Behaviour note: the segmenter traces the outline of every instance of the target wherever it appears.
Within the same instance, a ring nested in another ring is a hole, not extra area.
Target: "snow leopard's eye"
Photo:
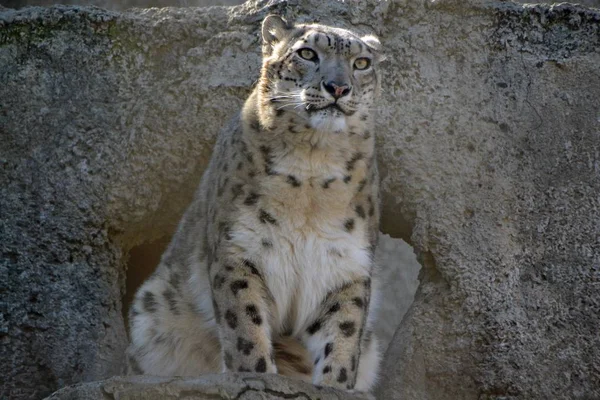
[[[317,54],[312,50],[308,48],[302,48],[297,51],[297,52],[301,58],[311,61],[315,61],[315,63],[318,59],[318,58]]]
[[[354,68],[358,70],[364,70],[370,67],[371,63],[371,60],[368,58],[363,57],[361,58],[357,58],[354,63]]]

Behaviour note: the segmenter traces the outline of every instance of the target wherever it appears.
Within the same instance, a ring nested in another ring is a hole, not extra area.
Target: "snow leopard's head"
[[[383,59],[380,42],[376,37],[369,35],[360,37],[349,30],[314,24],[304,25],[291,25],[278,16],[270,15],[263,22],[262,28],[263,46],[263,63],[258,97],[261,107],[268,108],[273,116],[291,113],[303,124],[319,131],[342,132],[349,132],[355,127],[372,118],[374,104],[380,92],[380,75],[377,64]]]

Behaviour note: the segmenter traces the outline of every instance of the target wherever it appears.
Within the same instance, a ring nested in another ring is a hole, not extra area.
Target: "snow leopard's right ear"
[[[276,43],[280,41],[286,36],[288,31],[292,28],[285,20],[280,17],[276,15],[269,15],[263,20],[262,27],[262,36],[264,44],[271,46],[275,45]]]

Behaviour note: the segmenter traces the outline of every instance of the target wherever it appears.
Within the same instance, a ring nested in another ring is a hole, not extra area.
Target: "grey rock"
[[[589,7],[600,8],[600,0],[573,0],[575,1],[571,1],[568,3],[578,4]],[[565,2],[544,2],[521,0],[513,0],[518,3],[533,4],[544,4],[544,3],[548,4],[557,5]]]
[[[366,394],[355,394],[324,387],[318,387],[304,382],[270,374],[245,374],[232,374],[206,375],[196,379],[168,378],[145,376],[117,377],[101,382],[88,383],[76,385],[62,389],[50,396],[46,400],[104,400],[108,399],[131,400],[143,399],[148,400],[178,399],[205,400],[227,399],[252,400],[300,399],[311,400],[369,400],[374,398]]]
[[[383,111],[386,128],[380,136],[384,168],[385,216],[400,214],[412,229],[410,239],[424,267],[415,301],[388,350],[378,394],[380,398],[433,399],[587,399],[600,397],[600,318],[600,243],[598,239],[600,215],[600,52],[600,13],[571,5],[523,7],[505,3],[483,5],[439,2],[428,7],[410,4],[394,16],[405,29],[385,44],[393,43],[389,92],[390,108]]]
[[[258,30],[261,19],[271,11],[297,21],[317,21],[379,34],[389,55],[377,134],[382,178],[384,231],[413,245],[423,266],[414,304],[404,318],[388,350],[377,395],[382,399],[587,399],[600,397],[600,195],[600,44],[599,11],[571,5],[524,6],[506,2],[454,1],[343,2],[310,0],[249,2],[233,8],[136,10],[121,14],[83,7],[60,7],[0,11],[0,368],[2,398],[38,398],[69,384],[106,378],[120,373],[126,337],[121,316],[127,254],[131,248],[171,233],[200,178],[219,127],[237,111],[256,78],[260,62]]]
[[[65,5],[94,6],[115,11],[121,11],[136,7],[196,7],[219,6],[229,6],[242,4],[244,0],[4,0],[3,2],[5,7],[17,9],[34,6],[48,6],[60,4]]]
[[[377,278],[373,283],[379,286],[379,305],[376,310],[374,330],[379,341],[381,350],[385,352],[389,345],[397,328],[413,301],[419,282],[418,277],[421,266],[418,262],[413,248],[401,239],[395,239],[385,234],[380,234],[375,257],[377,267],[376,274]]]

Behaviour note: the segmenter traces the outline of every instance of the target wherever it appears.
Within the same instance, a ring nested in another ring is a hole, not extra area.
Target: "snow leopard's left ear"
[[[381,43],[377,37],[373,35],[368,35],[361,37],[361,40],[368,46],[370,50],[374,52],[376,56],[376,59],[378,62],[386,59],[385,55],[381,52],[382,47]]]
[[[275,15],[269,15],[263,20],[262,27],[262,37],[264,44],[272,46],[286,37],[288,31],[292,28],[289,23],[279,16]]]

